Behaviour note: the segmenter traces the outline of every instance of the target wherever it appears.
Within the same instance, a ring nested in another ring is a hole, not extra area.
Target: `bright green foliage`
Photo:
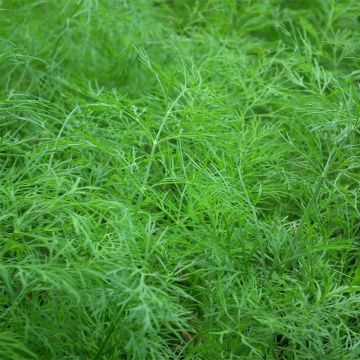
[[[360,359],[360,189],[359,83],[360,77],[360,1],[354,0],[5,0],[0,1],[0,354],[1,360],[32,359],[179,359],[190,360],[249,359]]]

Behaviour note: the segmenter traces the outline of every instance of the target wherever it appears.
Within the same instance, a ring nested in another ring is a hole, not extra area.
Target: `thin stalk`
[[[146,168],[144,177],[140,191],[138,197],[136,205],[136,208],[138,211],[143,200],[144,194],[148,183],[151,170],[154,160],[154,155],[156,151],[161,136],[165,125],[172,111],[175,106],[179,101],[186,91],[185,86],[180,93],[174,101],[170,105],[167,110],[165,114],[155,137],[155,139],[153,139],[152,146],[149,156],[149,160]]]

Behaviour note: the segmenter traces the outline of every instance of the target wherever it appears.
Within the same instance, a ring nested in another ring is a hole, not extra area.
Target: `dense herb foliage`
[[[360,359],[360,270],[359,264],[360,228],[359,192],[360,170],[359,124],[360,34],[360,1],[350,0],[2,0],[0,8],[0,359],[181,359],[194,360],[241,359]]]

